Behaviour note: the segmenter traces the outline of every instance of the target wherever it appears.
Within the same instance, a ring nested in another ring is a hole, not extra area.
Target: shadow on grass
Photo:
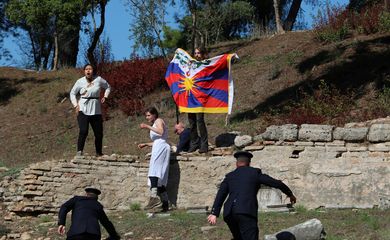
[[[317,88],[322,80],[340,90],[340,93],[347,93],[352,91],[357,93],[355,97],[357,99],[363,95],[365,86],[374,83],[375,89],[381,89],[389,79],[390,75],[390,48],[388,47],[390,43],[390,36],[383,36],[371,40],[358,42],[354,45],[355,53],[351,56],[341,61],[337,64],[330,66],[319,76],[315,78],[309,77],[302,82],[281,91],[269,97],[264,101],[259,103],[252,109],[238,113],[232,116],[231,121],[238,122],[255,119],[262,113],[268,112],[272,108],[277,108],[291,101],[299,102],[300,98],[300,93],[305,92],[311,94]],[[339,47],[331,51],[321,51],[316,55],[305,60],[298,64],[297,70],[302,73],[312,69],[313,67],[330,62],[336,59],[346,51],[346,47]],[[386,50],[381,51],[375,51],[371,50],[379,47]]]
[[[17,95],[22,92],[21,91],[19,87],[17,86],[25,83],[30,82],[37,84],[43,84],[48,83],[52,81],[57,80],[56,78],[50,79],[46,78],[44,79],[28,78],[14,79],[4,78],[0,78],[0,86],[1,84],[0,93],[0,105],[4,105],[8,103],[11,98]]]
[[[16,95],[20,92],[9,80],[10,79],[0,78],[0,82],[1,86],[0,91],[0,105],[6,104],[12,97]]]

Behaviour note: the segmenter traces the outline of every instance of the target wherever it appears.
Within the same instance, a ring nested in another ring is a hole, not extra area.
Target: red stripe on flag
[[[226,91],[228,91],[228,80],[222,80],[216,79],[218,80],[206,81],[202,81],[196,82],[196,86],[197,85],[204,88],[209,89],[216,89]]]
[[[166,81],[167,81],[169,87],[171,87],[172,84],[180,80],[181,80],[182,76],[181,74],[173,73],[171,74],[166,77]]]

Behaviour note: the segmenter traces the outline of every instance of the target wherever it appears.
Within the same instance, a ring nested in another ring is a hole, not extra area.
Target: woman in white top
[[[107,81],[99,76],[94,76],[94,67],[90,64],[86,64],[84,67],[84,72],[85,76],[77,80],[70,93],[70,98],[77,114],[77,118],[79,127],[79,132],[77,148],[77,155],[81,156],[83,153],[85,142],[88,135],[89,123],[91,126],[95,136],[95,148],[97,156],[102,156],[103,122],[101,112],[101,104],[104,103],[110,92],[110,86]],[[101,89],[105,89],[104,97],[100,100],[100,95]],[[76,95],[80,96],[79,100],[77,99]]]
[[[152,124],[152,126],[144,123],[139,124],[141,129],[150,129],[150,137],[153,142],[149,143],[144,143],[138,144],[138,148],[143,148],[147,146],[152,146],[152,153],[150,161],[148,176],[148,184],[150,187],[150,196],[149,203],[145,206],[145,210],[162,208],[163,212],[168,210],[168,197],[166,189],[168,178],[170,155],[170,146],[167,141],[168,135],[167,127],[165,123],[162,119],[158,117],[158,113],[156,109],[152,107],[145,111],[145,116],[148,122]]]

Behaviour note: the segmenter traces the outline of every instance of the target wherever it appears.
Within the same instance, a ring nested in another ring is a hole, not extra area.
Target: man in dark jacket
[[[184,152],[188,152],[188,151],[190,147],[190,130],[189,128],[185,128],[184,124],[181,122],[179,122],[179,123],[175,125],[175,134],[179,135],[179,141],[177,145],[176,153]]]
[[[120,238],[112,224],[104,212],[103,207],[98,200],[98,195],[100,195],[101,191],[95,188],[85,188],[86,196],[75,196],[63,204],[59,210],[58,223],[58,233],[64,236],[65,232],[66,216],[69,211],[72,211],[71,225],[69,230],[67,233],[67,240],[101,240],[101,235],[99,222],[102,224],[109,234],[109,239],[115,240]]]
[[[292,204],[296,202],[296,199],[291,190],[281,181],[273,178],[265,174],[262,174],[261,169],[250,167],[250,161],[253,156],[250,152],[240,151],[234,154],[234,156],[237,160],[236,164],[237,168],[233,171],[227,174],[221,184],[213,205],[211,213],[208,217],[208,222],[211,224],[216,224],[216,220],[220,213],[223,204],[227,196],[229,196],[224,205],[224,213],[223,211],[224,220],[227,224],[233,236],[234,240],[258,240],[259,236],[259,231],[257,222],[258,216],[258,207],[257,194],[261,184],[262,184],[279,189],[290,198]]]

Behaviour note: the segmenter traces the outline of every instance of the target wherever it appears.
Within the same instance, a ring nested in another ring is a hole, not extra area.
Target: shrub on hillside
[[[348,14],[343,7],[336,6],[332,6],[328,4],[324,12],[319,11],[315,19],[314,27],[314,31],[316,39],[323,42],[333,42],[340,41],[346,38],[348,34],[348,29],[349,31],[347,19],[348,19]]]
[[[379,30],[382,32],[390,32],[390,12],[384,11],[383,11],[380,16],[379,19]]]
[[[323,42],[335,42],[340,41],[346,38],[350,30],[354,30],[359,33],[370,34],[376,33],[379,31],[388,31],[390,23],[389,13],[384,10],[384,4],[371,4],[361,8],[359,11],[352,9],[345,9],[341,7],[327,5],[325,12],[320,11],[315,19],[314,30],[316,39]]]
[[[285,121],[297,124],[308,123],[318,124],[320,123],[329,122],[333,119],[342,117],[344,115],[348,114],[349,109],[351,109],[354,105],[353,97],[354,95],[352,92],[348,93],[343,93],[335,87],[328,85],[325,81],[321,81],[319,85],[316,90],[312,93],[304,92],[302,94],[301,100],[288,108],[288,113],[285,117]]]
[[[144,105],[142,98],[164,84],[165,83],[164,79],[167,63],[163,58],[147,59],[139,59],[137,58],[132,60],[121,62],[120,63],[116,62],[103,64],[98,67],[100,70],[100,75],[109,82],[112,88],[112,93],[108,102],[109,107],[114,108],[118,108],[127,115],[133,115],[141,113],[143,111]]]

